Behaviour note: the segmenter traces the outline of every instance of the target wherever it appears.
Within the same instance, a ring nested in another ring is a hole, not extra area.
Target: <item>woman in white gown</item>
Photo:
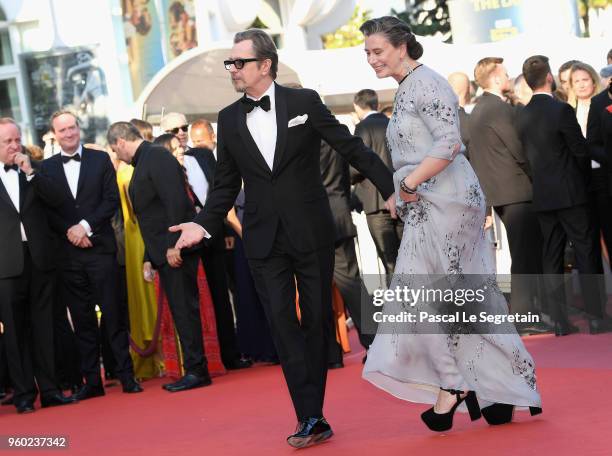
[[[365,22],[360,28],[365,36],[365,52],[378,78],[393,77],[399,83],[392,116],[387,131],[387,140],[393,161],[398,213],[405,225],[394,276],[390,288],[421,285],[434,275],[475,283],[484,282],[485,298],[478,309],[496,315],[506,315],[508,309],[503,295],[495,285],[495,269],[492,252],[484,235],[485,201],[477,178],[465,156],[459,152],[461,147],[458,119],[458,101],[447,81],[434,71],[418,62],[424,50],[406,24],[395,17],[383,17]],[[400,399],[435,405],[421,415],[423,420],[432,431],[450,430],[455,409],[465,402],[473,420],[483,415],[490,424],[501,424],[511,421],[515,407],[529,407],[532,414],[541,413],[541,400],[536,385],[535,364],[512,325],[500,326],[500,330],[476,330],[459,326],[435,326],[424,324],[386,323],[380,325],[375,339],[369,350],[362,377]],[[398,314],[402,311],[415,314],[423,310],[433,311],[431,305],[410,306],[398,301],[384,303],[383,315]]]

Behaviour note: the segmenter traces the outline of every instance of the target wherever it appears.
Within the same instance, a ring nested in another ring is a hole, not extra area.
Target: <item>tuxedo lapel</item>
[[[69,197],[73,197],[66,175],[61,158],[61,154],[57,154],[52,158],[48,159],[52,165],[55,169],[53,172],[56,174],[58,179],[64,187],[64,191]]]
[[[11,208],[17,212],[17,211],[2,181],[0,179],[0,198],[6,202]],[[20,194],[21,196],[21,191]]]
[[[87,178],[87,174],[89,167],[89,161],[90,155],[89,151],[84,148],[83,147],[82,152],[81,161],[76,195],[75,199],[77,199]]]
[[[272,173],[264,158],[257,146],[248,129],[246,122],[246,112],[244,109],[244,103],[237,103],[237,116],[238,130],[241,137],[246,146],[249,153],[253,158],[267,173]]]
[[[285,149],[287,137],[288,123],[287,102],[285,92],[282,87],[281,87],[275,83],[275,106],[277,130],[277,135],[272,174],[276,173],[282,160]]]
[[[19,198],[20,212],[23,212],[24,205],[26,196],[27,182],[25,174],[22,172],[18,172],[19,178]]]
[[[199,150],[193,155],[202,170],[209,185],[212,185],[212,171],[210,168],[209,163],[207,163],[207,157],[205,157],[205,153],[203,150]]]

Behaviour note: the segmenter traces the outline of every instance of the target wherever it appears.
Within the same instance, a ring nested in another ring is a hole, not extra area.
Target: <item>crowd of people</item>
[[[394,77],[400,85],[390,117],[383,113],[374,90],[364,89],[353,97],[358,122],[354,136],[332,116],[314,91],[275,84],[278,56],[269,35],[253,29],[237,34],[226,68],[242,98],[219,113],[217,134],[207,119],[189,120],[179,112],[164,115],[157,138],[151,125],[139,119],[111,124],[104,147],[81,144],[78,116],[62,109],[51,116],[50,128],[61,151],[43,161],[22,146],[20,126],[10,118],[0,119],[0,248],[0,394],[21,413],[32,412],[39,393],[42,407],[65,405],[105,395],[105,382],[119,382],[124,393],[142,393],[141,380],[165,374],[175,380],[162,386],[171,393],[211,385],[213,376],[261,362],[281,364],[300,426],[287,442],[299,448],[327,439],[333,434],[322,413],[327,368],[341,367],[346,311],[351,316],[366,351],[364,377],[398,397],[437,404],[422,415],[431,430],[448,430],[455,408],[465,400],[473,420],[483,415],[492,425],[510,421],[514,405],[541,412],[533,361],[516,333],[449,342],[446,335],[402,334],[401,343],[393,342],[394,334],[369,329],[372,319],[361,299],[368,293],[360,277],[354,242],[352,185],[366,215],[367,224],[391,287],[412,274],[495,274],[483,233],[490,225],[483,216],[497,213],[506,227],[512,262],[511,312],[547,314],[550,322],[516,328],[522,335],[553,331],[560,336],[577,331],[568,316],[562,277],[567,240],[571,241],[581,280],[590,333],[610,330],[602,279],[602,259],[612,238],[610,165],[612,85],[612,50],[601,76],[586,63],[571,61],[561,67],[556,79],[545,56],[529,56],[516,80],[511,81],[500,57],[486,57],[473,70],[478,96],[468,75],[454,72],[447,80],[418,62],[424,51],[408,27],[394,17],[367,21],[363,26],[368,60],[378,77]],[[473,343],[500,347],[466,372],[462,360],[476,349]],[[507,312],[503,296],[490,294],[490,307]],[[492,377],[507,376],[505,384]]]

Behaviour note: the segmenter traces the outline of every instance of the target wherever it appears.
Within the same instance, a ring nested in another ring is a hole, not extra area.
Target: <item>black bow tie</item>
[[[7,172],[11,170],[18,171],[18,166],[16,164],[10,165],[6,165],[5,163],[4,167],[4,171]]]
[[[240,100],[244,104],[244,108],[247,113],[251,112],[255,107],[259,107],[268,113],[271,107],[270,99],[268,95],[263,96],[260,100],[254,100],[245,96]]]
[[[62,161],[64,164],[69,162],[70,160],[74,160],[78,162],[82,161],[81,160],[81,156],[78,153],[71,156],[63,155],[61,157]]]
[[[184,156],[194,156],[194,154],[192,150],[190,149],[186,149],[184,152]]]

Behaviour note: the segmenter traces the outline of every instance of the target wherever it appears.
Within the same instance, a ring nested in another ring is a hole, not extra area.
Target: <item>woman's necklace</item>
[[[423,65],[424,64],[419,63],[419,64],[414,67],[415,68],[410,69],[407,73],[401,80],[399,83],[399,85],[401,85],[407,77],[411,75],[414,71]]]

